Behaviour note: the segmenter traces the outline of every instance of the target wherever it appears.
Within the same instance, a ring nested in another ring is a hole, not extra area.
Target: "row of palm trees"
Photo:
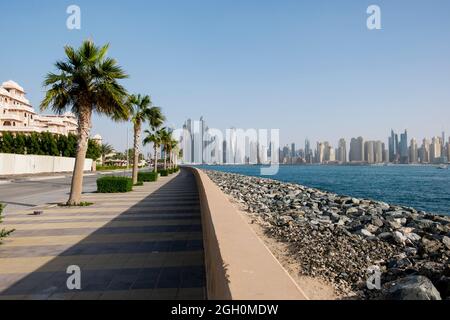
[[[167,160],[171,164],[176,157],[177,147],[177,141],[173,139],[171,130],[161,128],[166,119],[162,112],[160,107],[154,106],[148,95],[130,95],[118,81],[129,77],[114,59],[106,56],[110,45],[97,46],[90,40],[86,40],[77,50],[70,46],[65,47],[66,59],[55,63],[58,73],[48,73],[45,78],[44,85],[48,89],[40,107],[44,110],[50,108],[56,113],[62,114],[68,109],[78,117],[78,140],[75,164],[71,186],[71,191],[67,205],[78,205],[81,201],[84,165],[92,121],[93,113],[107,116],[116,121],[129,121],[133,122],[134,138],[134,146],[132,178],[135,185],[138,181],[138,172],[139,152],[142,141],[146,146],[149,142],[154,144],[154,170],[157,171],[157,149],[162,146],[164,151],[164,169],[167,169]],[[146,136],[141,142],[142,126],[147,122],[151,130],[145,130]]]

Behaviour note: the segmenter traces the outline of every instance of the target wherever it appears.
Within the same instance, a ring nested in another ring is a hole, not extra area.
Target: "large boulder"
[[[389,283],[385,284],[385,298],[389,300],[442,300],[439,291],[437,290],[429,279],[423,276],[416,276],[412,275],[404,278],[398,279]]]

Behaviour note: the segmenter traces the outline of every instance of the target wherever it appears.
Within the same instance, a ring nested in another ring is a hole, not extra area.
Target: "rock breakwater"
[[[339,195],[299,185],[268,179],[214,171],[204,170],[207,174],[220,188],[223,192],[229,195],[242,205],[245,211],[264,227],[268,235],[289,244],[290,254],[299,264],[304,275],[322,278],[331,283],[340,294],[367,299],[402,298],[450,299],[450,218],[419,211],[409,207],[393,205],[382,202]],[[367,279],[372,279],[374,287],[368,286]],[[379,274],[379,282],[371,276]]]

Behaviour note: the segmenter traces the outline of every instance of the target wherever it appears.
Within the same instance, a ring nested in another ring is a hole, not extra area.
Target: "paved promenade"
[[[82,201],[94,202],[94,206],[71,208],[56,207],[45,210],[42,216],[30,216],[31,210],[8,214],[1,227],[17,229],[12,236],[6,239],[0,247],[0,299],[205,299],[205,276],[199,202],[195,179],[190,172],[182,170],[178,175],[162,178],[156,183],[147,183],[141,187],[135,187],[131,194],[85,194]],[[65,272],[71,264],[81,267],[81,290],[68,290],[66,283],[69,275]]]

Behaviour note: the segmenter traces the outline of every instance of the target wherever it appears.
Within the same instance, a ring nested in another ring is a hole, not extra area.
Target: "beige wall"
[[[0,175],[28,174],[45,173],[68,172],[72,172],[74,167],[75,160],[74,158],[58,157],[46,156],[28,155],[6,154],[0,154]],[[92,159],[85,159],[84,171],[90,171],[92,167]]]

